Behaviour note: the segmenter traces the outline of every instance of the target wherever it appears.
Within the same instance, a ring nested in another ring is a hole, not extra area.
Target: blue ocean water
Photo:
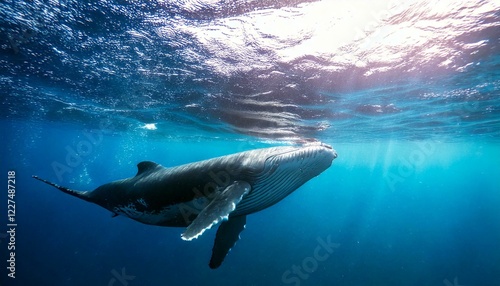
[[[0,173],[5,186],[10,171],[15,171],[16,240],[12,240],[8,222],[8,188],[1,195],[0,235],[1,285],[407,285],[500,286],[500,44],[500,3],[496,1],[448,1],[440,4],[429,1],[274,1],[4,1],[0,2],[0,128],[4,139],[0,154]],[[316,141],[332,144],[338,154],[331,167],[276,205],[248,216],[246,228],[220,268],[212,270],[208,266],[216,228],[191,242],[180,240],[183,229],[145,225],[121,216],[112,218],[110,211],[62,193],[31,178],[33,174],[77,190],[91,190],[107,182],[133,176],[138,162],[150,160],[168,167],[252,149]],[[15,278],[9,277],[9,263],[11,241],[15,241]]]

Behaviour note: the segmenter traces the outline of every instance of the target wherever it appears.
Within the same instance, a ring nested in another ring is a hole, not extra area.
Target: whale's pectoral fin
[[[227,219],[230,213],[235,209],[237,204],[241,201],[242,197],[250,191],[251,187],[249,183],[242,181],[236,181],[217,194],[213,200],[204,208],[187,228],[181,236],[182,239],[188,241],[198,237],[200,235],[207,229],[211,228],[215,224],[224,219]]]
[[[230,217],[229,220],[222,222],[218,229],[212,251],[212,256],[209,264],[210,268],[214,269],[219,267],[222,263],[224,259],[229,251],[235,244],[239,238],[239,234],[244,230],[246,222],[246,216],[240,216],[236,217]]]

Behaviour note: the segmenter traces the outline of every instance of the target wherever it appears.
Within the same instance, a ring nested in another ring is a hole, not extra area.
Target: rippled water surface
[[[115,1],[84,2],[78,1],[4,1],[0,4],[1,28],[0,82],[3,98],[2,117],[73,123],[95,128],[101,118],[111,119],[124,133],[153,123],[156,129],[149,135],[163,137],[174,132],[191,138],[193,129],[202,131],[207,138],[237,133],[269,138],[303,139],[316,138],[343,141],[365,141],[374,138],[417,139],[439,136],[451,140],[473,136],[498,139],[499,50],[499,1],[448,1],[438,5],[432,1],[358,1],[205,1]]]

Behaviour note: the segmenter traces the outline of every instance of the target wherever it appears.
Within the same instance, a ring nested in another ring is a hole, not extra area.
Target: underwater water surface
[[[1,196],[0,250],[2,265],[0,285],[366,285],[423,285],[466,286],[500,285],[500,3],[496,1],[375,1],[91,1],[1,1],[0,8],[0,127],[2,138],[0,169],[5,188]],[[332,166],[277,204],[247,217],[247,226],[219,269],[208,268],[216,227],[191,242],[180,238],[183,229],[142,224],[65,194],[32,178],[33,174],[74,190],[91,190],[108,182],[136,175],[138,162],[149,160],[169,167],[253,149],[320,141],[332,145],[338,154]],[[10,260],[14,251],[15,269]]]

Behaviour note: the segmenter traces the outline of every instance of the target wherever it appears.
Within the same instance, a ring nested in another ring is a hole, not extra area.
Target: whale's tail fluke
[[[62,191],[63,192],[79,198],[88,201],[90,201],[88,194],[90,192],[84,191],[85,192],[73,190],[65,187],[63,187],[34,175],[33,174],[33,178],[43,182],[56,188]]]

